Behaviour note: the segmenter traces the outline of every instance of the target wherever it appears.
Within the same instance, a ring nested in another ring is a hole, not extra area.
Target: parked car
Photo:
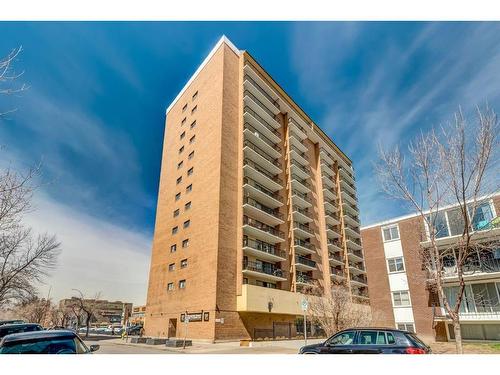
[[[127,335],[139,335],[141,331],[142,327],[142,325],[136,325],[128,327],[127,326],[126,331]]]
[[[0,326],[7,324],[12,324],[25,323],[25,321],[23,320],[0,320]]]
[[[15,324],[7,324],[0,326],[0,339],[6,336],[11,334],[25,332],[42,331],[43,329],[44,328],[40,325],[35,323],[19,323]]]
[[[43,331],[16,333],[5,336],[0,342],[0,354],[85,354],[93,352],[99,349],[99,345],[91,345],[88,348],[85,344],[75,332],[67,330],[53,330],[51,331]]]
[[[414,333],[390,328],[353,328],[340,331],[322,343],[304,346],[300,349],[299,354],[426,354],[431,353],[431,349],[418,338]]]

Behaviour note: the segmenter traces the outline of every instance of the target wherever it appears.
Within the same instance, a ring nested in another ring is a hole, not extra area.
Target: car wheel
[[[315,352],[303,352],[305,353],[301,353],[304,354],[319,354]]]

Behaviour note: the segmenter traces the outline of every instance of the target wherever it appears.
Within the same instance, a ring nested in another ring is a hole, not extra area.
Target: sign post
[[[304,335],[305,345],[307,345],[307,324],[306,320],[308,307],[308,301],[304,298],[303,300],[302,298],[301,305],[302,310],[304,313],[304,319],[303,317],[304,325]]]

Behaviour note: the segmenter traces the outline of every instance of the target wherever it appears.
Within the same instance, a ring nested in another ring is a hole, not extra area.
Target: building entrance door
[[[168,330],[168,338],[177,337],[176,335],[177,323],[177,319],[175,318],[171,319],[169,319]]]

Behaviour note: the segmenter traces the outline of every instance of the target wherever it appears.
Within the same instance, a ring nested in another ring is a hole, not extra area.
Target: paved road
[[[116,343],[117,336],[106,336],[91,336],[87,339],[82,337],[87,345],[88,346],[95,344],[100,345],[100,349],[94,353],[96,354],[177,354],[176,352],[154,347],[154,346],[149,347],[126,345]]]

